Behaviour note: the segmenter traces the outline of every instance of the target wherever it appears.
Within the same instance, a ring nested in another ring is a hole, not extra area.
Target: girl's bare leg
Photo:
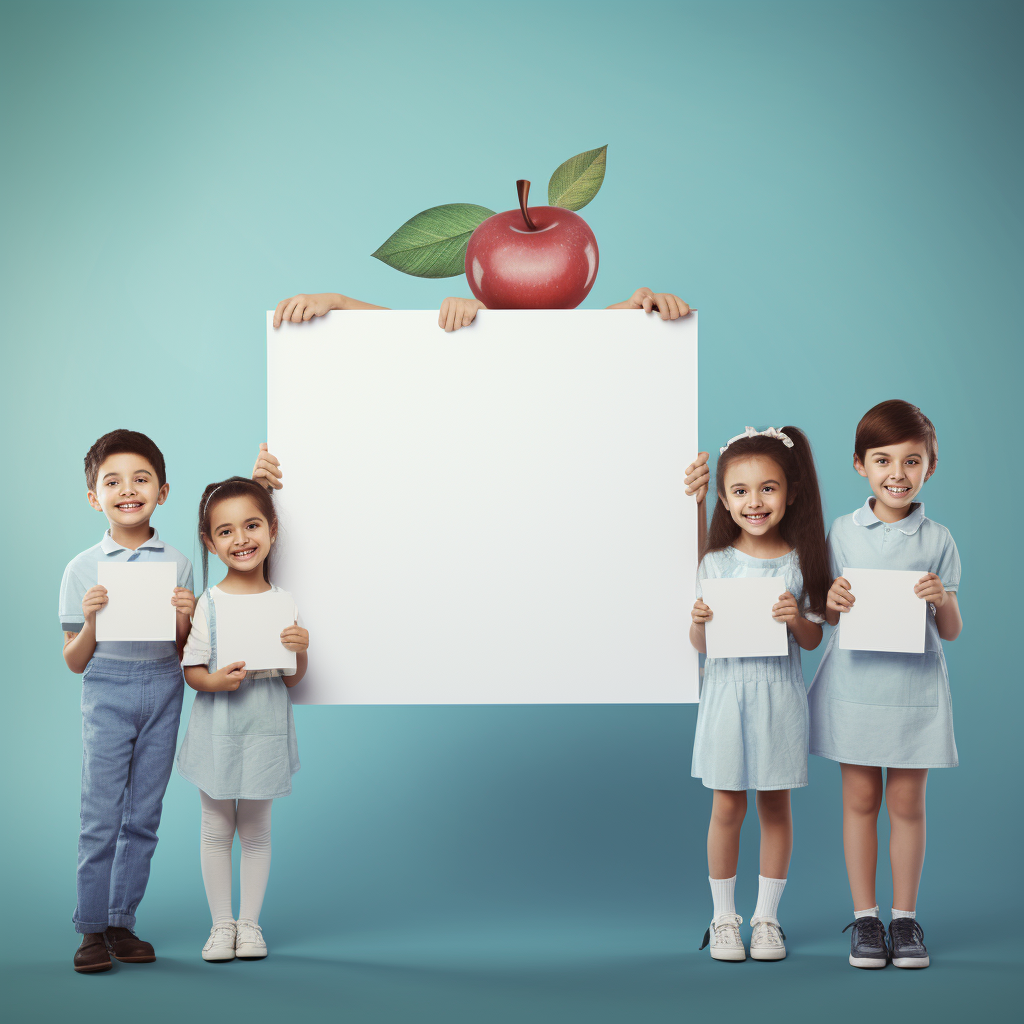
[[[887,773],[885,799],[890,821],[890,856],[893,884],[893,907],[899,910],[914,911],[925,857],[926,834],[925,794],[928,769],[904,769],[888,768]]]
[[[745,791],[725,791],[715,790],[707,843],[709,876],[715,879],[731,879],[736,873],[739,852],[740,832],[747,808],[747,796]]]
[[[761,830],[760,853],[760,874],[766,878],[783,879],[787,877],[793,842],[790,790],[757,791],[756,804]]]
[[[878,767],[841,764],[843,796],[843,842],[848,876],[855,910],[867,910],[877,905],[875,893],[875,880],[877,865],[877,820],[883,797],[882,769]]]

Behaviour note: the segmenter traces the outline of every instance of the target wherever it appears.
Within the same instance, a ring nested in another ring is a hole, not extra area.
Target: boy
[[[145,892],[165,790],[172,767],[183,694],[180,656],[189,633],[194,604],[191,563],[184,555],[164,543],[149,524],[153,512],[168,496],[163,455],[145,434],[120,428],[103,436],[90,449],[84,460],[89,504],[106,515],[109,526],[100,543],[76,556],[65,569],[60,594],[60,618],[64,636],[64,658],[70,670],[83,675],[83,768],[75,927],[84,937],[74,957],[74,970],[88,974],[111,969],[110,955],[122,962],[154,962],[153,946],[134,935],[135,912]],[[99,562],[176,562],[178,586],[167,597],[176,610],[176,641],[118,642],[96,640],[96,614],[108,601],[106,589],[97,584]]]

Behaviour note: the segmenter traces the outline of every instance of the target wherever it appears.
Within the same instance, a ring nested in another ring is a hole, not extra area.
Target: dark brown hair
[[[209,553],[205,540],[212,539],[210,531],[210,514],[213,507],[223,499],[244,496],[249,497],[253,500],[272,529],[276,529],[278,521],[271,493],[263,486],[252,480],[244,477],[234,476],[218,483],[209,484],[204,491],[200,502],[198,531],[202,555],[203,581],[203,592],[207,590]],[[270,583],[270,553],[262,564],[264,581]]]
[[[85,456],[84,464],[87,486],[90,491],[95,491],[100,465],[110,456],[123,453],[136,454],[146,459],[155,469],[160,488],[166,483],[165,460],[159,449],[149,437],[139,432],[126,429],[117,429],[102,436],[94,443]]]
[[[937,464],[937,438],[934,426],[918,407],[903,400],[893,399],[877,404],[864,415],[857,426],[855,438],[855,453],[863,464],[867,451],[909,441],[921,441],[925,447],[928,460],[929,476]]]
[[[811,611],[824,616],[826,596],[832,582],[818,481],[810,444],[805,434],[795,426],[786,426],[781,429],[793,442],[792,449],[776,438],[764,436],[745,437],[730,444],[718,459],[716,477],[716,500],[707,538],[701,558],[709,552],[723,549],[733,544],[741,531],[721,498],[725,491],[724,481],[727,466],[735,460],[754,457],[770,458],[781,467],[786,477],[788,496],[795,496],[792,504],[788,506],[779,525],[780,536],[796,550]]]

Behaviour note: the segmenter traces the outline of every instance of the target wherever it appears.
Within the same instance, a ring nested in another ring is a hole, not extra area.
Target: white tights
[[[212,918],[214,924],[235,920],[232,911],[232,843],[237,828],[241,849],[239,918],[258,922],[269,874],[271,852],[270,829],[272,800],[214,800],[200,789],[202,809],[200,850],[202,874]]]

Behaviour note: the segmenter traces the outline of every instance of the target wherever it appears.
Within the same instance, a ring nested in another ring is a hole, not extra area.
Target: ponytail
[[[787,507],[779,526],[780,535],[797,553],[810,610],[816,614],[824,616],[826,596],[832,581],[818,481],[811,446],[805,434],[793,425],[781,429],[794,442],[790,448],[777,438],[760,435],[741,438],[731,443],[719,457],[716,472],[716,499],[707,538],[700,556],[732,546],[742,530],[733,519],[723,499],[726,467],[733,461],[740,458],[767,457],[778,463],[786,476],[788,495],[795,496],[792,504]]]

